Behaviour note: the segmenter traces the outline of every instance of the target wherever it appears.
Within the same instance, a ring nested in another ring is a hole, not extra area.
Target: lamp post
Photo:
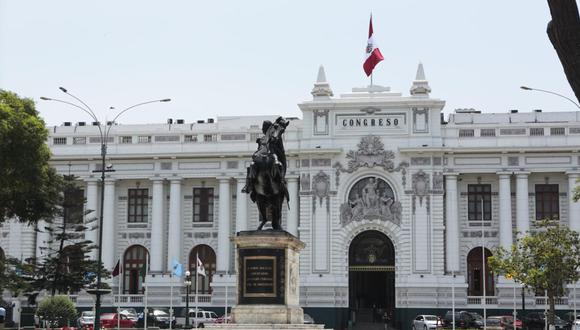
[[[101,183],[100,206],[98,239],[97,250],[98,248],[97,273],[97,279],[96,288],[92,290],[87,290],[87,292],[96,296],[95,305],[94,330],[100,330],[100,322],[101,296],[110,292],[110,289],[101,288],[102,284],[101,278],[102,272],[102,247],[103,225],[105,178],[105,173],[115,171],[110,168],[107,168],[105,164],[106,159],[108,138],[111,128],[119,116],[131,109],[147,104],[161,102],[168,102],[172,100],[168,98],[142,102],[126,108],[120,111],[111,122],[104,124],[110,126],[102,128],[101,123],[98,119],[94,111],[82,100],[69,92],[63,87],[58,87],[61,91],[78,101],[81,105],[74,103],[58,99],[45,97],[40,97],[41,100],[52,101],[66,104],[77,108],[88,114],[97,124],[99,132],[101,144],[101,168],[92,172],[101,172]]]
[[[189,319],[189,298],[190,288],[192,283],[191,278],[191,273],[188,269],[185,273],[185,277],[184,284],[186,287],[186,310],[185,327],[188,328],[190,324]],[[197,311],[194,312],[197,313]]]
[[[546,93],[558,96],[563,98],[569,101],[575,105],[578,109],[580,109],[580,105],[578,103],[571,99],[561,94],[554,92],[546,90],[535,88],[530,87],[526,86],[521,86],[519,87],[523,90],[530,91],[537,91]]]

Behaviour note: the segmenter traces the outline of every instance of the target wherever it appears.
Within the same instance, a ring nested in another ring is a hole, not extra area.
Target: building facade
[[[303,119],[291,118],[284,141],[288,159],[287,177],[290,200],[283,213],[283,227],[307,244],[300,257],[300,304],[316,321],[339,327],[354,319],[367,320],[380,311],[388,311],[403,325],[418,312],[444,313],[451,308],[453,299],[459,309],[482,309],[482,304],[498,313],[513,308],[515,289],[518,309],[522,308],[519,285],[483,270],[483,255],[489,256],[495,246],[510,247],[518,233],[531,230],[535,219],[554,218],[580,231],[580,203],[572,202],[572,192],[580,173],[580,119],[577,112],[481,113],[472,109],[458,109],[446,119],[442,114],[445,101],[430,97],[430,87],[420,64],[408,96],[381,86],[354,89],[335,98],[321,66],[310,100],[298,104]],[[186,306],[183,279],[170,276],[174,259],[194,270],[196,254],[204,262],[208,277],[199,277],[198,305],[220,311],[236,302],[234,251],[230,238],[237,232],[258,227],[258,210],[241,191],[263,120],[275,120],[274,116],[220,117],[215,120],[191,122],[176,120],[163,124],[111,126],[107,160],[115,171],[106,173],[102,259],[109,270],[120,260],[124,270],[120,278],[110,279],[114,294],[104,297],[105,306],[143,307],[146,299],[149,306]],[[100,180],[100,140],[97,123],[66,124],[50,128],[49,144],[53,153],[52,164],[60,173],[77,175],[86,199],[85,210],[100,210]],[[0,227],[0,254],[24,258],[42,256],[46,235],[26,225],[9,222]],[[526,309],[544,309],[545,298],[528,291],[524,296]],[[558,300],[558,309],[571,309],[575,306],[573,285],[568,286],[568,295]],[[72,295],[80,307],[91,307],[93,299],[82,292]],[[140,271],[148,257],[149,270],[144,284]],[[88,231],[86,237],[97,242],[96,231]]]

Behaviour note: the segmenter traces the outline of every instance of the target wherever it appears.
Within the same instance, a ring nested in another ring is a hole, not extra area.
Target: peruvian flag
[[[371,16],[369,26],[369,33],[365,56],[365,61],[363,65],[364,70],[367,76],[371,75],[374,68],[378,63],[384,59],[384,58],[379,49],[374,39],[373,33],[372,18],[372,14]]]

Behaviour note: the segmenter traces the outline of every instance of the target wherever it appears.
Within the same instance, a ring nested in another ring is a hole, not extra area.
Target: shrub
[[[76,308],[73,302],[66,296],[54,296],[46,298],[41,301],[37,310],[37,314],[41,320],[45,320],[50,327],[62,327],[72,323],[76,320],[77,316]]]

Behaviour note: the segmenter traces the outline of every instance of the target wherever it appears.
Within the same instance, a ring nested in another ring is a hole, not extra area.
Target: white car
[[[436,329],[441,327],[441,324],[439,318],[435,315],[417,315],[415,319],[413,320],[412,329],[415,330],[423,330]]]
[[[195,327],[200,328],[204,328],[206,324],[211,324],[215,323],[218,318],[217,314],[215,312],[202,310],[203,309],[194,310],[196,309],[189,309],[189,325]],[[185,316],[177,317],[177,324],[184,326],[185,324]]]

